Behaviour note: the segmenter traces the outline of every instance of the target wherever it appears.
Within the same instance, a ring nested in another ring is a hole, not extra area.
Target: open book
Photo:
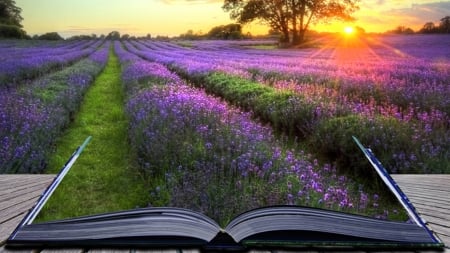
[[[103,214],[37,224],[31,224],[33,218],[38,214],[33,210],[40,210],[39,204],[33,209],[7,241],[7,246],[32,247],[156,247],[197,247],[205,249],[242,250],[247,248],[264,247],[306,247],[375,248],[443,248],[443,244],[431,231],[415,211],[411,204],[369,149],[364,148],[355,137],[356,142],[384,181],[406,209],[410,217],[409,222],[387,221],[364,216],[314,208],[295,206],[272,206],[251,210],[235,217],[225,228],[221,228],[216,222],[203,214],[186,209],[162,207],[156,208],[146,208],[127,211]]]

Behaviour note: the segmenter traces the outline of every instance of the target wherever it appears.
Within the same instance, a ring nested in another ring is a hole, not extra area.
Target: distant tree
[[[280,36],[282,35],[280,31],[278,30],[273,29],[269,29],[268,31],[268,35],[271,36]]]
[[[126,40],[130,39],[130,35],[128,34],[124,34],[121,36],[121,40]]]
[[[117,31],[113,31],[109,33],[106,37],[106,39],[113,40],[120,40],[120,33]]]
[[[419,32],[422,33],[434,33],[436,32],[436,28],[434,23],[432,22],[427,22],[427,24],[426,22],[422,28],[421,28]]]
[[[160,41],[170,41],[170,38],[167,36],[157,35],[155,39],[155,40]]]
[[[39,36],[38,37],[39,40],[65,40],[56,32],[50,32]]]
[[[402,26],[398,26],[393,30],[388,32],[388,33],[401,34],[414,34],[414,30],[408,27]]]
[[[180,35],[179,37],[180,39],[189,40],[196,40],[200,39],[204,37],[200,32],[195,33],[192,29],[190,29],[185,33]]]
[[[297,45],[303,42],[305,38],[305,34],[312,22],[317,22],[335,18],[347,21],[355,19],[350,15],[358,9],[357,2],[360,0],[267,0],[225,0],[222,7],[225,11],[230,12],[230,17],[242,24],[249,23],[258,19],[273,29],[282,32],[281,43],[290,43],[290,33],[292,33],[292,44]]]
[[[366,33],[365,29],[361,27],[357,26],[355,26],[354,29],[357,34],[362,35]]]
[[[215,39],[222,39],[226,40],[231,39],[241,39],[245,36],[242,33],[242,26],[239,24],[227,24],[229,25],[224,25],[213,27],[207,34],[208,38]]]
[[[440,21],[439,30],[444,33],[450,33],[450,16],[447,16],[443,18]]]
[[[403,31],[403,34],[414,34],[414,30],[412,28],[408,27]]]
[[[97,35],[96,34],[92,34],[90,35],[75,35],[68,38],[66,39],[69,40],[93,40],[97,39]]]

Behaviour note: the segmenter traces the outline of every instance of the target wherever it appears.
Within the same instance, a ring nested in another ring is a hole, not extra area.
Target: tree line
[[[397,26],[394,30],[388,31],[388,33],[401,34],[413,34],[417,33],[422,34],[449,34],[450,32],[450,16],[446,16],[442,18],[441,18],[438,24],[436,24],[433,22],[428,22],[423,25],[423,27],[416,32],[412,29],[408,27],[404,26]]]
[[[441,19],[440,20],[439,24],[437,25],[433,22],[429,22],[425,23],[423,27],[419,30],[419,33],[426,33],[424,34],[433,33],[450,33],[450,16],[446,16]]]

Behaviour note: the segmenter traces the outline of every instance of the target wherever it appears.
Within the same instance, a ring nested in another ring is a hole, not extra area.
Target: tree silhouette
[[[21,23],[23,19],[21,16],[21,13],[22,9],[16,6],[16,4],[14,0],[0,0],[0,24],[16,26],[20,28],[22,27]]]
[[[121,35],[120,34],[118,31],[114,31],[110,32],[107,36],[106,39],[111,40],[120,40]]]
[[[0,0],[0,38],[17,38],[21,39],[23,38],[27,38],[26,32],[22,28],[21,22],[23,19],[21,16],[21,8],[17,7],[14,0]]]
[[[38,36],[38,38],[36,39],[45,40],[65,40],[56,32],[49,32],[47,33],[46,33],[42,35]]]
[[[227,24],[229,25],[224,25],[213,27],[208,33],[208,37],[214,39],[226,39],[224,40],[233,39],[240,39],[244,37],[242,33],[242,28],[240,24]]]
[[[225,0],[222,7],[225,11],[230,12],[230,17],[243,24],[258,20],[270,26],[274,30],[282,32],[281,42],[286,43],[290,43],[290,33],[292,33],[292,45],[298,45],[304,41],[305,34],[312,23],[330,19],[338,19],[348,21],[353,20],[352,13],[358,9],[357,2],[360,0]]]
[[[429,22],[425,23],[421,30],[420,31],[420,32],[425,33],[434,33],[436,30],[435,24],[432,22]]]
[[[450,33],[450,16],[447,16],[443,18],[439,21],[441,21],[439,27],[442,32],[446,33]]]

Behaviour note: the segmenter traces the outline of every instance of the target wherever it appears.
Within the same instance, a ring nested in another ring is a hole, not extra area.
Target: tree
[[[38,39],[43,40],[65,40],[56,32],[50,32],[39,36]]]
[[[427,22],[427,24],[426,22],[422,28],[421,28],[420,32],[423,33],[434,33],[436,29],[435,24],[432,22]]]
[[[22,28],[21,22],[23,19],[21,16],[21,8],[17,7],[14,0],[0,0],[0,37],[9,38],[17,38],[21,39],[23,38],[27,38],[26,32]]]
[[[23,19],[21,16],[21,8],[17,7],[15,1],[13,0],[0,0],[0,24],[17,26],[18,27],[22,28],[22,27],[21,23]]]
[[[354,27],[356,34],[360,35],[364,35],[366,33],[365,29],[359,26],[356,26]]]
[[[106,39],[113,40],[120,40],[120,36],[121,37],[119,32],[117,31],[112,31],[114,32],[110,32],[107,36]]]
[[[0,24],[0,38],[15,38],[20,39],[27,38],[26,32],[16,26],[10,25]]]
[[[225,0],[222,7],[225,11],[230,12],[230,17],[242,24],[249,23],[258,19],[273,29],[282,33],[281,42],[286,43],[290,43],[290,35],[292,32],[292,44],[296,45],[300,44],[304,41],[306,32],[312,23],[332,19],[340,19],[346,21],[351,21],[355,19],[350,15],[358,9],[357,2],[360,0]]]
[[[213,27],[208,33],[208,37],[212,39],[222,39],[226,40],[231,39],[241,39],[244,37],[242,33],[242,26],[239,24],[227,24],[229,25],[224,25]]]
[[[402,26],[397,26],[394,30],[390,31],[389,32],[389,33],[402,34],[414,34],[414,30],[408,27]]]
[[[443,18],[439,21],[441,21],[439,27],[440,30],[445,33],[450,33],[450,16],[447,16]]]

